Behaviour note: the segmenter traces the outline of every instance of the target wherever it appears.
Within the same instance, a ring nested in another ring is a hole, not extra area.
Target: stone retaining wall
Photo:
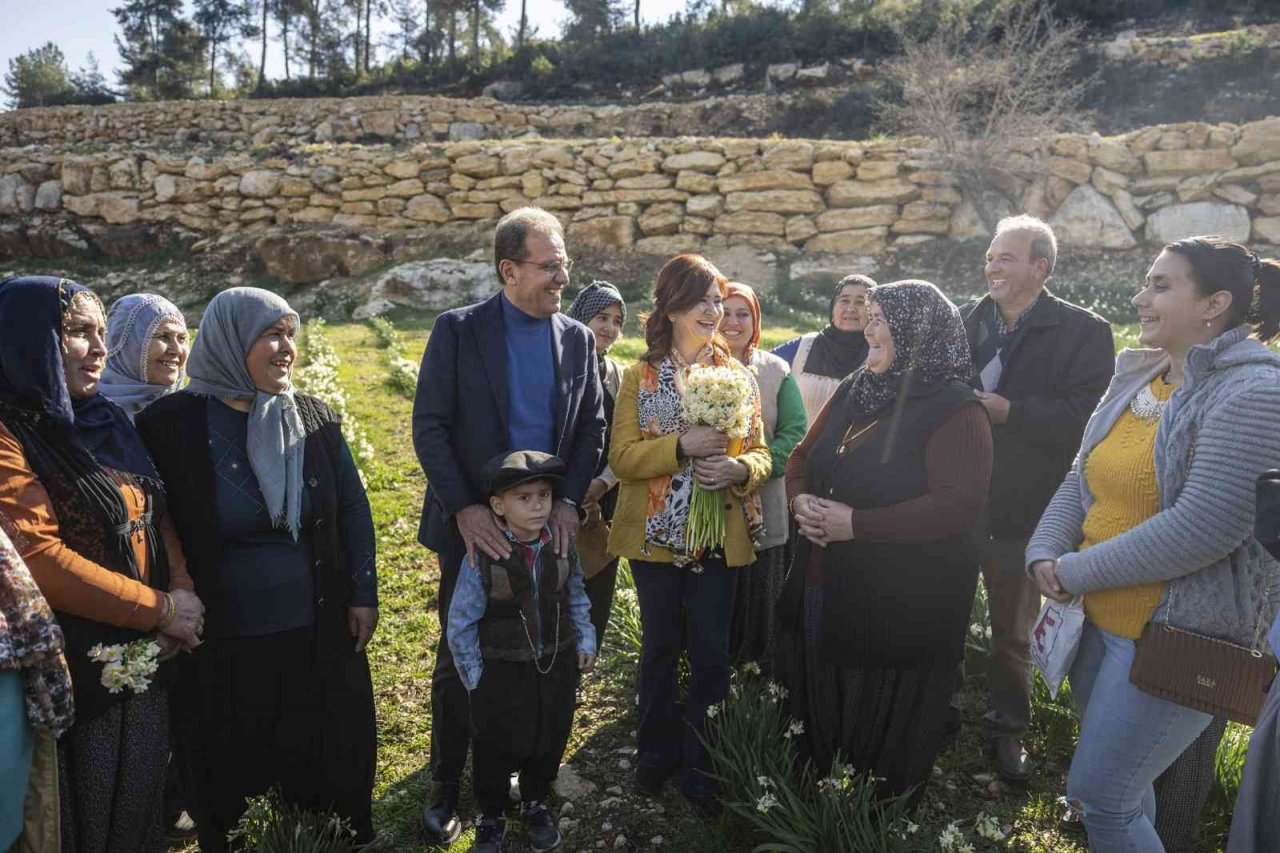
[[[387,231],[493,220],[518,206],[535,205],[552,211],[565,221],[572,245],[661,254],[743,245],[781,254],[811,253],[868,256],[942,237],[985,237],[986,231],[927,149],[898,142],[859,143],[822,141],[682,138],[548,142],[496,141],[390,146],[306,146],[281,157],[195,156],[137,149],[76,155],[35,149],[0,149],[0,232],[71,220],[88,229],[165,222],[206,234],[300,224]],[[1025,142],[1015,156],[1019,171],[1040,177],[1020,184],[1021,209],[1050,220],[1064,245],[1122,250],[1207,231],[1246,241],[1280,244],[1280,117],[1243,126],[1188,124],[1153,127],[1115,138],[1069,135]]]
[[[731,95],[693,102],[652,101],[627,105],[538,105],[505,103],[491,98],[457,99],[429,96],[396,96],[226,101],[185,101],[35,108],[0,113],[0,148],[33,145],[101,148],[113,144],[167,148],[188,148],[199,144],[234,149],[269,146],[273,143],[297,144],[343,142],[419,144],[423,142],[504,139],[526,136],[560,138],[609,138],[615,136],[667,136],[690,132],[716,132],[705,117],[713,111],[721,122],[743,118],[762,128],[777,110],[784,109],[789,96]]]
[[[1171,68],[1184,68],[1194,63],[1221,58],[1254,50],[1280,50],[1280,25],[1255,25],[1232,30],[1183,36],[1139,36],[1131,30],[1101,45],[1099,51],[1105,59],[1115,62],[1129,62],[1152,63]]]

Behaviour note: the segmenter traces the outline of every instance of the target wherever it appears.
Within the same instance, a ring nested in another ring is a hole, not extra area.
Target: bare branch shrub
[[[1012,0],[977,23],[963,14],[944,18],[932,35],[921,37],[900,30],[901,53],[885,65],[886,78],[900,91],[900,101],[882,104],[881,117],[903,134],[925,137],[940,157],[940,165],[953,173],[963,194],[989,229],[994,227],[1001,198],[1017,209],[1025,184],[1036,177],[1030,158],[1019,152],[1019,140],[1085,127],[1088,114],[1082,110],[1082,98],[1091,80],[1081,75],[1077,66],[1083,27],[1054,19],[1047,0]]]

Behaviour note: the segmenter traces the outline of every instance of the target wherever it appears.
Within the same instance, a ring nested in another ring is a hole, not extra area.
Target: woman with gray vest
[[[1151,348],[1122,351],[1111,385],[1089,421],[1076,462],[1051,501],[1028,545],[1026,560],[1042,594],[1060,602],[1082,595],[1086,621],[1070,677],[1082,723],[1067,783],[1067,798],[1082,811],[1092,851],[1164,851],[1156,831],[1154,781],[1209,726],[1211,715],[1143,692],[1131,683],[1132,661],[1149,625],[1163,623],[1213,638],[1261,650],[1272,614],[1276,564],[1253,536],[1255,481],[1261,472],[1280,465],[1280,358],[1262,345],[1280,333],[1280,276],[1245,247],[1218,237],[1193,237],[1167,245],[1150,268],[1144,286],[1133,299],[1141,326],[1140,342]]]
[[[765,524],[763,535],[757,540],[756,563],[740,570],[736,577],[730,636],[731,658],[737,662],[754,661],[767,665],[771,661],[776,622],[775,607],[789,560],[789,524],[784,477],[787,460],[805,434],[807,419],[800,391],[787,363],[780,357],[757,348],[761,334],[762,315],[759,300],[751,286],[731,281],[727,287],[721,331],[734,357],[748,367],[756,379],[761,395],[761,413],[773,467],[771,477],[759,488]]]

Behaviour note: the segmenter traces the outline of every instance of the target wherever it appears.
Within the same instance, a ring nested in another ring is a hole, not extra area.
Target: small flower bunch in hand
[[[120,693],[126,687],[137,693],[143,693],[149,688],[152,677],[158,669],[158,659],[161,652],[160,646],[153,639],[143,639],[130,643],[105,646],[98,644],[89,649],[88,656],[92,661],[104,663],[101,683],[112,694]]]
[[[750,429],[754,410],[755,384],[746,371],[738,368],[706,365],[692,365],[685,378],[682,405],[683,420],[692,425],[708,426],[724,434],[729,440],[728,456],[737,456]],[[725,533],[725,515],[723,503],[717,495],[695,483],[690,503],[686,541],[689,553],[698,554],[723,545]]]

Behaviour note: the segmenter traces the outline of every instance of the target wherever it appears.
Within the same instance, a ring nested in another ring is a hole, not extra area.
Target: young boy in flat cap
[[[473,785],[483,815],[476,825],[475,853],[498,853],[503,849],[510,774],[518,769],[522,801],[521,814],[533,851],[551,851],[563,842],[555,820],[545,802],[565,751],[573,717],[578,673],[594,668],[597,647],[588,598],[576,556],[556,557],[547,525],[566,466],[558,457],[536,451],[519,451],[491,458],[483,470],[491,510],[500,519],[513,546],[510,557],[494,561],[479,550],[464,559],[448,613],[447,637],[461,680],[469,692],[473,748]]]

